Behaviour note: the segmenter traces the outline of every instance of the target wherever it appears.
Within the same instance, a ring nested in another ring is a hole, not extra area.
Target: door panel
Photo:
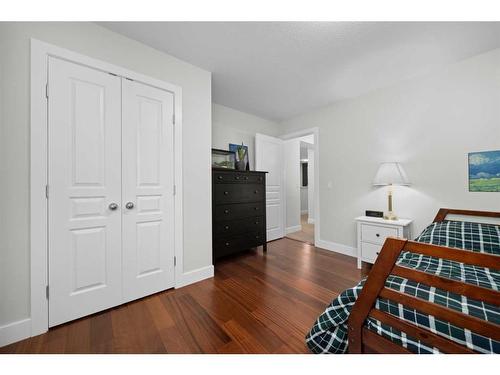
[[[267,171],[266,184],[266,209],[267,239],[268,241],[284,237],[284,184],[283,141],[280,139],[260,134],[256,134],[255,144],[256,150],[256,169],[260,171]]]
[[[125,302],[172,287],[174,283],[173,257],[174,253],[174,239],[173,160],[174,151],[173,134],[173,109],[174,99],[172,93],[128,80],[123,80],[123,133],[122,137],[123,151],[123,263],[123,288]],[[132,203],[133,207],[129,209],[125,208],[127,203]]]
[[[50,96],[48,102],[48,134],[49,151],[48,155],[49,213],[49,281],[50,288],[49,311],[49,325],[54,326],[113,306],[121,303],[121,209],[111,210],[107,207],[111,202],[121,203],[121,145],[117,140],[121,138],[120,78],[102,72],[54,58],[49,58],[49,78]]]

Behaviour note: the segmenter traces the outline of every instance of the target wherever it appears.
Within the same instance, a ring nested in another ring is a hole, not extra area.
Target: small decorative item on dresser
[[[236,157],[235,152],[226,150],[216,149],[212,149],[212,167],[218,168],[235,169]]]
[[[241,171],[248,170],[249,170],[248,153],[248,146],[246,146],[242,143],[241,145],[235,144],[229,144],[229,150],[235,152],[236,156],[236,169]]]
[[[393,237],[411,239],[410,225],[413,221],[409,219],[386,220],[382,218],[370,217],[366,216],[356,217],[357,227],[357,263],[358,269],[361,269],[362,260],[369,263],[375,263],[377,256],[378,256],[387,237]]]

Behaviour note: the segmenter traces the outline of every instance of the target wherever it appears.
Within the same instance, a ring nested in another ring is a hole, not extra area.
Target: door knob
[[[134,205],[135,204],[131,202],[127,202],[125,206],[127,209],[133,209]]]
[[[118,204],[114,203],[110,203],[108,207],[109,207],[109,209],[113,211],[117,209],[118,208]]]

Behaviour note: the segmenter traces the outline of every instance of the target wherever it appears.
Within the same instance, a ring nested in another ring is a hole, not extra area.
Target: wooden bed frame
[[[392,353],[396,354],[411,353],[409,350],[367,329],[364,325],[367,318],[371,317],[417,339],[428,346],[435,347],[444,353],[477,353],[468,348],[443,337],[374,308],[375,302],[378,297],[393,301],[485,336],[500,341],[500,326],[459,312],[425,300],[402,293],[385,287],[386,278],[390,275],[398,276],[494,305],[500,305],[500,292],[395,265],[401,251],[408,251],[492,269],[500,270],[500,256],[433,245],[403,239],[387,238],[381,252],[371,270],[364,286],[351,312],[348,322],[349,353]],[[440,208],[433,222],[442,222],[448,214],[494,218],[500,218],[500,212],[474,211]]]

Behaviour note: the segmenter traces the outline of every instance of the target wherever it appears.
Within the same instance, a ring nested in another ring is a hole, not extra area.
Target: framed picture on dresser
[[[234,170],[236,166],[236,153],[233,151],[212,148],[212,168],[222,168]]]

